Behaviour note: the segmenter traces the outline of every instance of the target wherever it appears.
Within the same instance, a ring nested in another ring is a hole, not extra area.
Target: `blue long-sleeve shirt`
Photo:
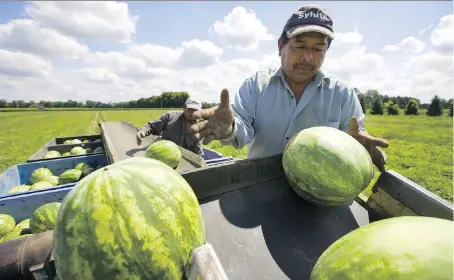
[[[356,117],[360,125],[360,129],[365,131],[364,120],[365,116],[357,96],[352,89],[348,87],[337,78],[325,75],[322,71],[318,72],[312,81],[306,88],[298,103],[297,103],[280,67],[266,71],[260,71],[245,81],[234,98],[232,105],[235,117],[234,132],[230,138],[222,140],[222,144],[229,144],[240,150],[244,145],[248,145],[248,157],[267,156],[283,152],[288,141],[296,134],[304,129],[316,126],[330,126],[346,132],[348,129],[350,117]]]

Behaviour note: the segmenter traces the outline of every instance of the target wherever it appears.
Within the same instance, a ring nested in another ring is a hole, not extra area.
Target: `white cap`
[[[193,109],[197,110],[201,110],[202,109],[201,102],[193,98],[189,97],[186,101],[185,104],[185,108]]]

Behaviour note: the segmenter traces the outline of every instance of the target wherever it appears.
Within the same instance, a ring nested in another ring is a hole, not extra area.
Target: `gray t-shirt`
[[[145,131],[147,136],[151,134],[156,135],[161,135],[163,139],[169,140],[184,148],[197,154],[203,157],[203,140],[198,141],[194,141],[184,129],[185,123],[183,112],[179,111],[171,111],[161,115],[157,120],[150,121],[144,126],[140,130]]]

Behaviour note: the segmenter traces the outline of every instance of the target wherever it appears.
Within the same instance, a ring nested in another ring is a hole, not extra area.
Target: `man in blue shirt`
[[[290,138],[305,128],[317,126],[329,126],[347,132],[361,143],[368,151],[375,165],[383,172],[386,161],[386,154],[376,146],[387,147],[388,143],[384,140],[371,136],[366,132],[364,124],[364,114],[358,98],[352,88],[337,78],[326,74],[320,70],[325,58],[326,53],[334,37],[331,19],[325,9],[317,5],[309,5],[301,8],[289,18],[278,41],[279,55],[281,59],[281,68],[258,72],[244,82],[235,96],[233,104],[229,103],[229,93],[225,88],[221,93],[221,103],[217,106],[200,111],[200,117],[206,119],[191,126],[189,131],[194,139],[204,139],[204,145],[217,138],[224,144],[229,144],[239,149],[248,144],[248,157],[266,156],[283,152]]]

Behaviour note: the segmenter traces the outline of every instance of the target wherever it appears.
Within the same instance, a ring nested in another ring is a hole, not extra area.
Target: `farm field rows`
[[[382,116],[366,115],[366,127],[372,135],[389,140],[390,146],[385,150],[388,156],[387,169],[391,169],[403,175],[447,200],[452,202],[453,156],[453,118],[445,116],[438,117],[416,116]],[[156,118],[167,110],[155,110],[148,110],[85,111],[69,112],[61,111],[27,112],[9,112],[0,114],[0,128],[2,132],[0,136],[0,173],[14,164],[22,163],[45,143],[55,137],[99,133],[99,129],[95,123],[100,120],[115,121],[128,121],[138,126],[142,126],[148,121]],[[229,146],[222,147],[218,141],[214,141],[206,146],[222,153],[226,156],[230,155],[236,158],[247,158],[247,147],[237,150]],[[370,187],[379,176],[378,171]],[[365,194],[370,191],[369,187]]]

